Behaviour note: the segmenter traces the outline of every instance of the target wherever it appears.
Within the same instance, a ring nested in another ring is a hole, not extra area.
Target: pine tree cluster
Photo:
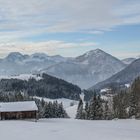
[[[66,112],[63,107],[63,105],[61,102],[60,104],[56,101],[52,102],[54,103],[50,102],[46,102],[42,107],[42,110],[43,108],[41,115],[42,113],[42,118],[68,118],[68,116]]]
[[[113,100],[114,104],[113,109],[114,107],[114,116],[118,118],[140,118],[140,78],[136,78],[131,87],[128,91],[122,91],[118,94],[114,96]]]
[[[110,92],[111,98],[111,100],[105,100],[101,99],[101,97],[99,93],[97,95],[96,93],[91,91],[89,92],[88,92],[90,96],[92,95],[93,95],[92,99],[84,104],[84,103],[80,98],[79,104],[77,109],[77,113],[76,118],[79,119],[98,120],[108,120],[117,118],[120,119],[135,118],[140,119],[140,77],[136,79],[135,80],[130,87],[122,90],[118,89],[112,91],[113,93]],[[85,96],[88,97],[88,98],[84,98],[86,99],[90,98],[89,97],[88,95]]]
[[[84,104],[82,100],[83,99],[80,99],[77,110],[76,119],[80,119],[93,120],[101,120],[108,119],[106,120],[112,119],[112,113],[109,108],[108,106],[108,102],[101,99],[101,96],[98,94],[94,93],[94,95],[90,101],[91,102],[86,102],[84,106]]]
[[[61,79],[56,78],[46,74],[42,74],[41,76],[40,74],[41,79],[37,80],[33,78],[28,79],[30,80],[12,79],[1,79],[0,82],[0,91],[4,92],[2,93],[9,92],[18,92],[22,91],[26,92],[29,96],[36,96],[49,98],[51,99],[64,98],[76,100],[79,100],[79,96],[81,92],[81,89],[77,86],[67,82]]]

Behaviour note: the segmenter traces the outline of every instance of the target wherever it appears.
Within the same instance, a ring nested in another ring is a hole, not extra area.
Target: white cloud
[[[34,43],[32,42],[17,42],[10,44],[12,43],[6,43],[0,44],[0,57],[3,57],[11,52],[18,52],[16,51],[26,54],[30,54],[38,52],[45,52],[50,55],[56,54],[54,53],[61,49],[65,49],[64,50],[69,48],[88,47],[96,46],[99,44],[95,42],[90,42],[74,43],[61,41],[55,40],[49,40],[51,41],[39,42]]]
[[[140,56],[140,53],[138,52],[133,52],[135,51],[130,52],[126,52],[125,50],[125,52],[121,51],[122,52],[112,52],[112,55],[117,57],[118,58],[122,59],[127,58],[132,58],[130,57],[135,58],[138,56]]]
[[[51,55],[54,50],[73,47],[91,45],[98,45],[91,42],[81,43],[69,43],[62,41],[49,41],[38,43],[23,42],[24,37],[25,38],[31,37],[35,35],[46,33],[74,32],[84,33],[89,34],[102,34],[107,31],[111,31],[117,26],[121,25],[136,24],[140,24],[140,0],[23,0],[0,0],[0,44],[1,42],[0,49],[0,55],[3,56],[8,53],[12,51],[18,51],[28,53],[43,51],[50,52]]]
[[[98,31],[95,30],[93,31],[86,32],[89,34],[94,34],[98,35],[99,34],[103,34],[103,31],[96,30]]]
[[[129,0],[52,0],[23,0],[25,1],[19,0],[0,0],[0,30],[15,30],[14,34],[18,34],[19,30],[25,37],[31,31],[30,35],[32,35],[44,32],[75,32],[80,31],[90,33],[102,33],[103,31],[110,30],[114,27],[120,25],[131,24],[135,24],[140,23],[140,1],[136,0],[131,1]]]

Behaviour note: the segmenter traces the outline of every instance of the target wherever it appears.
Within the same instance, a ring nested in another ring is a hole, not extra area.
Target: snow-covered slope
[[[37,80],[39,80],[43,78],[37,75],[29,74],[21,74],[19,75],[14,75],[10,76],[6,75],[5,76],[3,75],[1,76],[0,74],[0,80],[3,79],[17,79],[24,80],[28,81],[29,79],[33,78]]]
[[[64,108],[67,108],[71,106],[71,103],[73,103],[73,105],[77,105],[78,103],[78,101],[74,100],[67,99],[65,98],[51,99],[47,98],[43,98],[44,99],[44,101],[48,102],[52,102],[57,101],[59,103],[63,103]],[[39,99],[41,100],[42,98],[40,97],[34,96],[34,98]]]
[[[114,74],[122,70],[126,65],[123,63],[118,59],[110,55],[99,49],[95,49],[97,50],[90,51],[68,62],[62,62],[56,65],[55,65],[43,70],[42,72],[46,72],[51,75],[61,78],[65,80],[73,83],[76,84],[82,88],[88,88],[95,84],[104,80],[108,78]]]
[[[64,119],[45,119],[43,120],[39,120],[38,122],[24,121],[0,121],[0,134],[1,140],[42,140],[46,139],[51,140],[139,140],[140,138],[140,121],[138,120],[123,120],[103,121],[88,121],[84,120]]]

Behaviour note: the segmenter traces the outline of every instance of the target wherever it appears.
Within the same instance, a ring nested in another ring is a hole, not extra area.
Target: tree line
[[[89,91],[91,97],[92,94],[92,97],[89,102],[88,99],[85,103],[81,98],[78,105],[76,117],[77,119],[96,120],[108,120],[117,118],[120,119],[135,118],[139,119],[140,117],[140,78],[138,78],[132,83],[131,87],[124,90],[118,90],[117,88],[116,93],[113,89],[112,94],[110,91],[110,95],[106,95],[107,99],[102,98],[103,96],[98,93],[94,91]],[[90,98],[87,96],[86,95],[86,99]]]
[[[43,77],[39,80],[37,80],[33,78],[28,79],[30,80],[11,79],[4,79],[0,80],[0,91],[4,92],[2,93],[11,92],[18,92],[22,91],[27,93],[28,95],[32,96],[36,96],[49,98],[53,99],[62,98],[66,98],[75,100],[79,100],[80,95],[81,91],[81,89],[77,86],[67,82],[61,79],[56,78],[46,74],[41,74],[43,75],[37,75]]]

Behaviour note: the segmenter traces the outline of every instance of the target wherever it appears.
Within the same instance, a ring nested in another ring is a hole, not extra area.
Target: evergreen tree
[[[66,112],[63,107],[63,104],[61,102],[58,106],[58,118],[68,118],[68,116]]]
[[[76,119],[83,119],[83,103],[82,99],[80,99],[77,110]]]
[[[88,120],[89,118],[89,106],[88,102],[86,102],[85,107],[85,119]]]
[[[45,105],[45,102],[43,98],[41,100],[41,105],[43,109]]]
[[[129,115],[130,117],[135,116],[136,118],[140,118],[140,78],[137,78],[133,83],[131,88],[130,99],[130,106]]]
[[[114,116],[115,118],[124,119],[128,117],[127,110],[128,105],[128,101],[126,101],[127,98],[126,97],[127,93],[124,91],[122,91],[119,93],[115,96],[114,95],[113,102]]]
[[[96,120],[100,120],[103,119],[103,110],[101,96],[99,95],[97,95],[97,98],[95,104],[96,102],[95,107],[95,118]]]
[[[113,116],[112,114],[114,113],[110,111],[112,110],[110,110],[108,105],[108,101],[105,101],[103,115],[103,119],[106,120],[110,120],[114,117]]]
[[[91,120],[94,120],[96,115],[96,103],[97,97],[96,99],[96,94],[94,94],[94,95],[90,102],[89,109],[89,114],[88,118]]]
[[[93,120],[99,120],[103,119],[103,110],[102,101],[100,95],[98,95],[95,93],[91,101],[90,101],[88,113],[88,119]]]
[[[45,103],[44,108],[43,117],[46,118],[50,118],[51,116],[51,112],[50,114],[51,108],[50,107],[50,103]]]
[[[137,105],[135,93],[132,92],[130,96],[130,104],[129,113],[129,117],[135,117],[137,112],[136,108],[137,110]]]
[[[67,118],[68,116],[66,112],[63,107],[63,105],[61,102],[59,105],[57,101],[54,102],[52,103],[53,102],[46,103],[44,107],[44,115],[42,115],[46,118]]]
[[[53,118],[57,118],[58,114],[58,102],[56,101],[54,101],[53,104],[52,108],[53,106]]]

